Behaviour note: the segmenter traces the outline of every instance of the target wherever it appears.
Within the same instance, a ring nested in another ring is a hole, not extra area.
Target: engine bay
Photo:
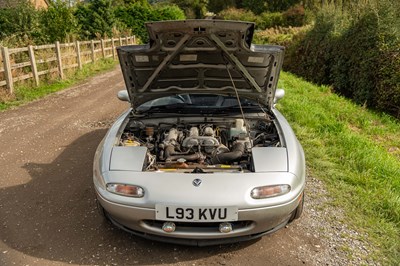
[[[166,118],[162,121],[151,119],[129,119],[120,135],[117,146],[143,146],[147,148],[146,160],[143,167],[143,171],[179,171],[195,173],[200,173],[220,171],[254,171],[251,151],[253,147],[281,147],[282,143],[275,123],[270,118],[253,118],[245,120],[237,117],[231,118],[221,118],[207,119],[203,117],[199,118]]]

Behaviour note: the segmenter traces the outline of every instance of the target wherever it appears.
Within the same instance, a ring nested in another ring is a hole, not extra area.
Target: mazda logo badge
[[[202,181],[201,179],[194,179],[192,183],[193,185],[197,187],[201,185]]]

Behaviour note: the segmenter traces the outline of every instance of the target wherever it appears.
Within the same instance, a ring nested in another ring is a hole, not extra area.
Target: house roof
[[[0,0],[0,8],[5,8],[14,7],[18,5],[18,3],[25,1],[23,0]],[[50,5],[50,1],[48,0],[29,0],[34,7],[38,9],[41,8],[46,8]]]

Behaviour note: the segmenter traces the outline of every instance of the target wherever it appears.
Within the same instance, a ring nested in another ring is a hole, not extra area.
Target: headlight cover
[[[126,184],[112,183],[108,183],[106,186],[107,191],[111,192],[112,193],[124,196],[139,198],[143,197],[144,195],[144,190],[142,187],[134,185]]]
[[[257,187],[251,190],[251,197],[254,199],[261,199],[274,197],[283,195],[289,192],[290,192],[291,188],[290,185],[286,184],[282,184],[278,185],[274,185]]]

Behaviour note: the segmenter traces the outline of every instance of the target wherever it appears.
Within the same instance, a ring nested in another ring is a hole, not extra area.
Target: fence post
[[[56,41],[56,53],[58,69],[59,73],[59,77],[62,79],[64,79],[63,69],[62,62],[61,52],[60,45],[59,41]]]
[[[95,52],[94,49],[95,51],[94,46],[94,42],[95,41],[91,40],[91,57],[93,64],[95,61]]]
[[[75,42],[77,56],[77,60],[78,68],[81,69],[82,69],[82,64],[80,50],[80,42],[78,41]]]
[[[119,46],[122,46],[122,39],[123,38],[119,37]]]
[[[11,70],[11,66],[10,61],[8,49],[7,47],[3,47],[1,48],[2,52],[3,61],[5,78],[6,82],[6,86],[9,91],[10,94],[13,94],[14,87],[13,84],[13,79]]]
[[[36,62],[35,58],[34,49],[32,45],[29,45],[28,48],[28,52],[30,60],[33,77],[35,81],[36,86],[39,86],[39,78],[37,68]]]
[[[125,42],[127,46],[128,44],[128,37],[125,37]]]
[[[111,38],[112,48],[112,56],[115,61],[115,49],[114,38]]]
[[[133,44],[136,44],[136,37],[137,36],[133,35]]]
[[[103,59],[105,58],[105,52],[104,41],[105,40],[101,39],[101,47]]]

